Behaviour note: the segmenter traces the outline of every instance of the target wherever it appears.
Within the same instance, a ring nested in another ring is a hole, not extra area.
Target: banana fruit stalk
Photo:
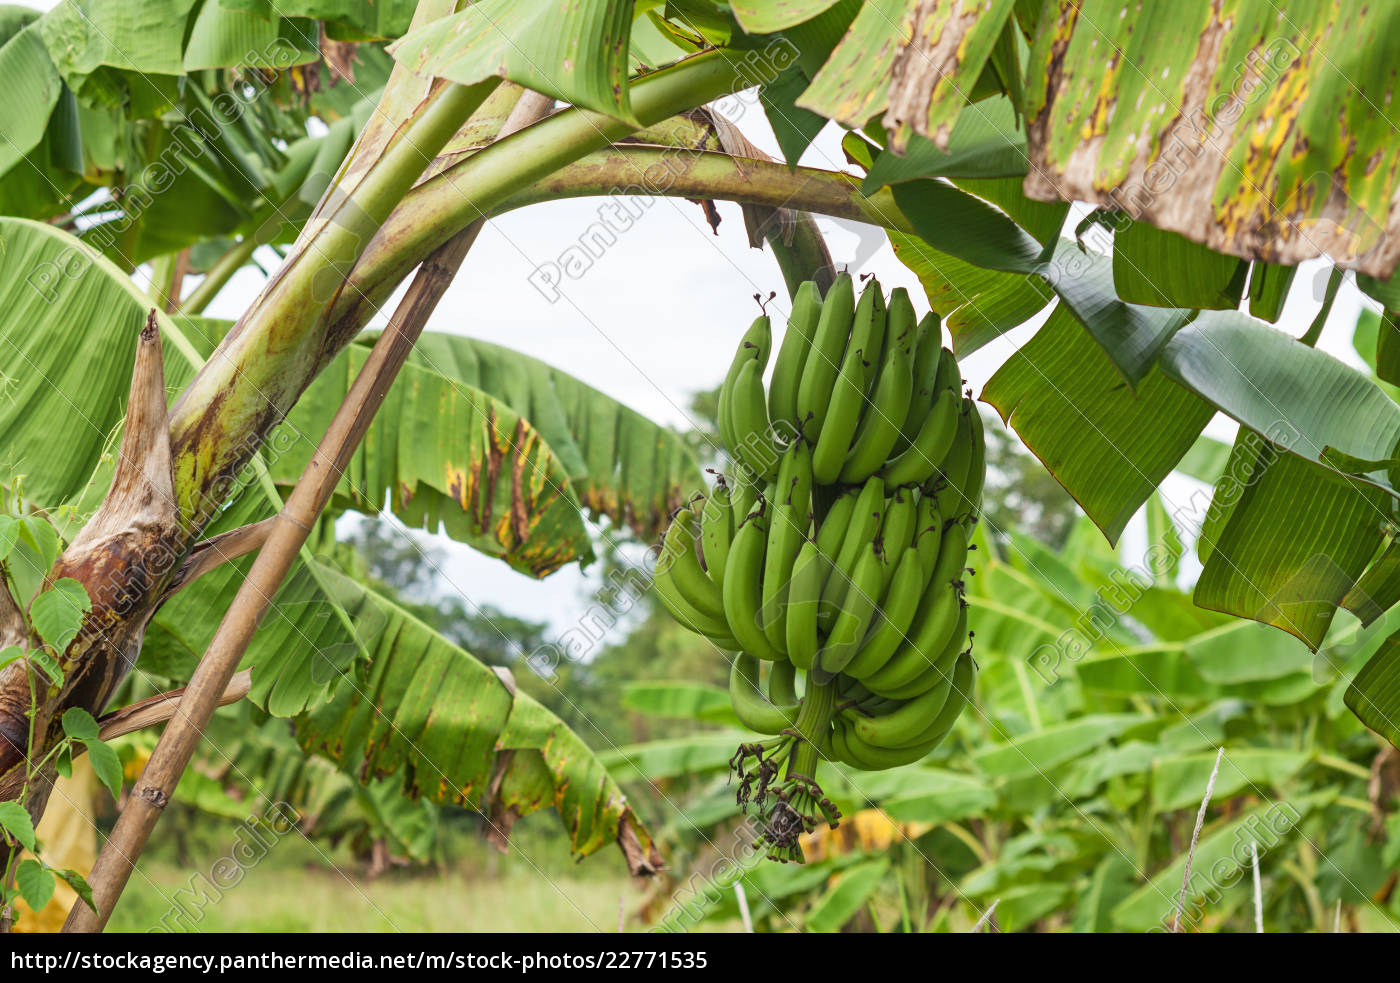
[[[740,341],[720,393],[720,431],[731,461],[730,473],[675,514],[661,542],[653,581],[657,599],[685,627],[705,636],[730,656],[730,699],[739,721],[764,738],[741,746],[732,760],[740,804],[758,815],[770,858],[802,862],[799,838],[822,820],[835,827],[840,815],[815,781],[820,760],[865,770],[887,769],[920,760],[945,739],[972,697],[976,673],[964,593],[971,533],[978,516],[986,468],[982,424],[934,313],[919,318],[907,292],[898,288],[887,298],[873,277],[860,289],[843,273],[823,298],[813,282],[799,289],[765,389],[763,378],[775,340],[768,316],[756,319]]]

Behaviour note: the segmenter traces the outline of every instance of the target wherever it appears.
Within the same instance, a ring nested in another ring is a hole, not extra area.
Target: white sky
[[[782,278],[770,251],[749,249],[739,206],[720,202],[721,226],[712,235],[698,206],[680,199],[652,199],[641,218],[579,279],[560,284],[561,297],[552,303],[531,285],[530,274],[541,262],[554,261],[595,221],[602,198],[535,205],[489,223],[428,327],[504,344],[553,364],[657,421],[683,428],[691,395],[719,383],[740,335],[757,313],[752,294],[777,291],[774,325],[785,324],[787,301]],[[542,583],[512,572],[504,564],[440,537],[433,537],[448,553],[444,586],[464,595],[472,604],[487,604],[561,628],[581,615],[596,579],[570,566]],[[886,241],[869,256],[870,237],[851,224],[818,218],[837,264],[850,263],[853,273],[875,273],[886,291],[905,285],[921,308],[926,306],[917,280],[894,256]],[[1319,347],[1354,365],[1362,365],[1350,346],[1351,330],[1364,299],[1349,276],[1339,295]],[[1320,306],[1320,293],[1301,286],[1326,276],[1326,263],[1304,264],[1278,326],[1300,336]],[[963,372],[977,393],[1015,346],[1030,338],[1037,320],[963,360]],[[720,107],[754,143],[774,157],[781,156],[757,99],[751,93],[727,101]],[[232,280],[206,312],[211,316],[235,318],[252,302],[264,279],[256,269],[245,269]],[[802,160],[808,166],[845,170],[837,129],[832,125],[818,138]],[[1131,557],[1145,548],[1145,526],[1139,515],[1125,536],[1124,551]],[[1195,483],[1173,475],[1163,488],[1168,501],[1185,501]],[[1235,424],[1218,416],[1206,433],[1231,440]],[[28,5],[47,10],[57,0],[35,0]],[[265,250],[264,265],[274,269],[278,259]]]

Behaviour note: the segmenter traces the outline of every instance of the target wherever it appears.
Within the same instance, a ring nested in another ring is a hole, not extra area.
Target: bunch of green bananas
[[[970,698],[976,670],[970,647],[962,580],[986,471],[982,426],[934,313],[920,319],[902,287],[886,298],[872,277],[856,298],[855,282],[842,273],[823,298],[811,281],[801,286],[766,391],[763,380],[773,345],[770,319],[761,315],[744,335],[721,388],[718,428],[735,467],[676,514],[664,535],[654,577],[656,596],[680,623],[733,653],[729,690],[735,713],[746,726],[772,739],[742,746],[733,760],[741,804],[758,807],[772,858],[801,861],[798,837],[821,817],[834,826],[840,816],[813,779],[820,758],[872,771],[921,759],[943,739]]]

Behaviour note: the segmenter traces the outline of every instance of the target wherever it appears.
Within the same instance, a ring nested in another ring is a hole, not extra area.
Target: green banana
[[[961,399],[953,392],[945,390],[939,397],[909,446],[885,465],[882,473],[889,485],[921,484],[930,478],[948,455],[957,435]]]
[[[829,412],[813,451],[813,466],[814,480],[822,484],[833,484],[841,475],[842,467],[859,424],[866,399],[864,392],[864,357],[862,349],[851,347],[845,354],[834,390],[830,395]]]
[[[891,453],[895,457],[911,443],[934,404],[938,395],[939,371],[944,350],[941,341],[941,322],[936,312],[929,312],[918,324],[917,339],[912,372],[913,390],[906,418],[901,422],[900,434]]]
[[[656,576],[669,578],[679,592],[694,608],[715,619],[724,620],[725,614],[720,588],[708,576],[700,565],[696,548],[699,531],[699,519],[690,508],[677,510],[663,538],[662,550],[656,566]]]
[[[906,550],[913,544],[917,530],[920,500],[913,489],[896,489],[891,497],[886,500],[886,511],[878,536],[878,548],[884,562],[885,583],[887,587]]]
[[[799,699],[796,690],[796,667],[789,661],[771,663],[768,675],[767,691],[770,702],[778,706],[797,706]]]
[[[807,541],[802,545],[793,568],[785,612],[785,647],[789,658],[794,666],[805,671],[812,668],[819,646],[817,619],[826,567],[822,555],[815,541]]]
[[[881,770],[913,763],[925,757],[946,737],[970,700],[975,683],[976,667],[969,655],[960,660],[952,676],[949,694],[937,714],[915,740],[898,747],[882,747],[862,739],[851,722],[843,718],[838,721],[833,741],[833,750],[839,747],[843,761],[866,770]]]
[[[852,325],[855,301],[853,281],[849,274],[843,273],[836,277],[824,300],[812,345],[804,362],[797,394],[797,409],[798,423],[807,439],[815,444],[824,425],[832,389],[841,365]]]
[[[846,350],[858,349],[864,352],[862,363],[862,391],[868,397],[875,383],[883,357],[888,331],[888,314],[883,292],[877,280],[872,276],[857,302],[852,324],[851,335]]]
[[[956,660],[946,665],[940,676],[940,687],[947,690],[946,700],[921,732],[892,746],[906,747],[931,741],[940,742],[952,728],[970,700],[974,689],[977,670],[976,662],[969,651],[964,651]],[[855,735],[860,736],[858,729]]]
[[[911,549],[904,552],[891,579],[882,604],[869,634],[862,644],[859,652],[842,670],[844,674],[857,680],[867,677],[884,666],[903,642],[919,608],[926,582],[918,551]]]
[[[886,324],[883,299],[878,283],[872,278],[857,303],[852,323],[850,338],[841,361],[840,371],[829,394],[827,413],[813,451],[814,480],[822,484],[831,484],[838,479],[868,402],[867,390],[879,371],[879,350],[883,347]]]
[[[755,476],[739,472],[731,477],[732,486],[730,494],[731,502],[731,542],[743,520],[764,502],[764,487],[762,481]]]
[[[949,673],[937,684],[919,696],[904,702],[892,711],[879,716],[869,717],[847,710],[855,735],[865,742],[876,746],[894,748],[918,741],[947,701],[952,690],[953,676]]]
[[[759,663],[755,657],[741,650],[734,655],[729,680],[729,691],[732,707],[740,722],[750,729],[763,734],[776,734],[794,725],[799,707],[795,704],[776,704],[763,694],[759,686]]]
[[[914,617],[912,632],[880,670],[862,679],[867,687],[877,691],[900,685],[910,680],[933,661],[935,654],[942,652],[952,636],[963,606],[961,594],[956,582],[961,579],[967,551],[967,530],[956,522],[944,534],[939,557]]]
[[[964,490],[972,463],[973,449],[972,425],[969,415],[957,412],[957,432],[951,449],[924,487],[933,489],[939,512],[946,520],[964,517],[970,509]]]
[[[771,348],[771,322],[767,315],[760,315],[751,325],[742,338],[728,369],[720,390],[718,413],[719,430],[724,443],[731,451],[737,444],[732,424],[732,412],[733,392],[740,371],[747,362],[757,360],[760,364],[760,372],[766,367]]]
[[[863,766],[855,760],[845,743],[845,726],[839,715],[833,722],[831,733],[828,739],[830,750],[829,758],[837,761],[852,768],[863,770]]]
[[[943,520],[938,511],[937,500],[934,496],[925,494],[920,498],[915,536],[914,547],[919,555],[926,579],[932,576],[940,550],[943,526]]]
[[[980,510],[986,473],[986,454],[984,426],[980,413],[972,400],[966,400],[967,410],[971,425],[971,443],[970,460],[963,486],[963,492],[968,504],[968,524],[974,523]]]
[[[768,524],[763,512],[759,511],[747,517],[741,524],[732,543],[727,563],[722,594],[725,616],[731,633],[745,651],[765,661],[780,661],[785,657],[771,646],[760,624],[761,583],[767,539]]]
[[[780,467],[771,510],[771,518],[763,581],[762,617],[764,631],[772,647],[786,654],[787,650],[785,619],[789,582],[797,554],[806,535],[810,520],[812,478],[811,453],[805,442],[799,438],[785,452]]]
[[[821,551],[834,562],[839,552],[860,495],[859,490],[845,489],[831,505],[818,527],[817,531],[816,542]]]
[[[829,679],[844,668],[857,654],[881,600],[884,580],[883,561],[871,544],[867,543],[853,571],[849,588],[825,643],[818,654],[813,672],[819,680]]]
[[[730,448],[740,464],[765,481],[771,481],[776,477],[779,457],[771,432],[762,378],[763,366],[756,360],[751,360],[740,369],[732,391],[730,413],[735,442]]]
[[[863,681],[868,688],[879,695],[894,699],[910,699],[933,686],[961,652],[965,650],[968,637],[968,605],[960,597],[956,597],[954,625],[940,649],[929,648],[901,650],[886,664],[885,669],[877,672]]]
[[[782,422],[796,428],[801,427],[797,409],[799,387],[804,366],[815,339],[822,310],[822,298],[815,282],[807,281],[800,285],[793,298],[792,311],[775,362],[769,386],[768,405],[770,418],[775,426]]]
[[[900,433],[900,429],[907,415],[913,387],[913,344],[916,325],[914,308],[906,290],[899,288],[893,292],[889,305],[886,353],[883,359],[866,409],[853,438],[850,450],[841,468],[840,479],[843,483],[859,483],[875,473],[884,465]]]
[[[723,574],[733,533],[734,521],[731,491],[721,476],[707,498],[700,516],[701,547],[707,574],[717,587],[722,588]]]
[[[725,619],[717,619],[692,606],[677,589],[671,576],[667,573],[654,575],[652,585],[657,598],[679,624],[691,631],[709,637],[722,648],[739,648],[737,641],[733,636]]]
[[[819,611],[819,625],[825,630],[830,630],[844,602],[856,564],[861,556],[862,548],[870,545],[881,524],[885,502],[883,481],[877,476],[868,480],[855,500],[852,513],[845,525],[839,551],[835,556],[823,590],[821,607]],[[823,538],[819,532],[819,545]]]

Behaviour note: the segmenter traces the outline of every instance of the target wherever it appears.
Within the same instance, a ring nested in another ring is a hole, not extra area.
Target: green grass
[[[323,867],[287,867],[264,862],[206,907],[196,926],[200,932],[392,932],[396,931],[463,932],[616,931],[620,896],[634,909],[640,897],[628,879],[584,879],[537,874],[522,863],[495,877],[464,873],[390,874],[368,882],[350,870],[343,874]],[[160,861],[134,876],[112,916],[109,931],[143,932],[159,924],[172,908],[174,892],[187,887],[192,872]]]
[[[567,843],[552,825],[520,823],[509,854],[500,855],[473,832],[451,831],[441,839],[444,851],[436,868],[393,868],[381,877],[365,879],[363,861],[354,859],[345,843],[339,849],[292,834],[278,841],[237,880],[230,858],[243,838],[233,822],[177,814],[165,836],[154,841],[113,912],[108,931],[143,932],[160,925],[204,932],[419,932],[616,932],[620,897],[633,912],[642,900],[616,851],[604,851],[577,864],[569,857]],[[203,906],[189,890],[192,876],[222,885]],[[201,911],[195,919],[180,919],[177,904]]]

